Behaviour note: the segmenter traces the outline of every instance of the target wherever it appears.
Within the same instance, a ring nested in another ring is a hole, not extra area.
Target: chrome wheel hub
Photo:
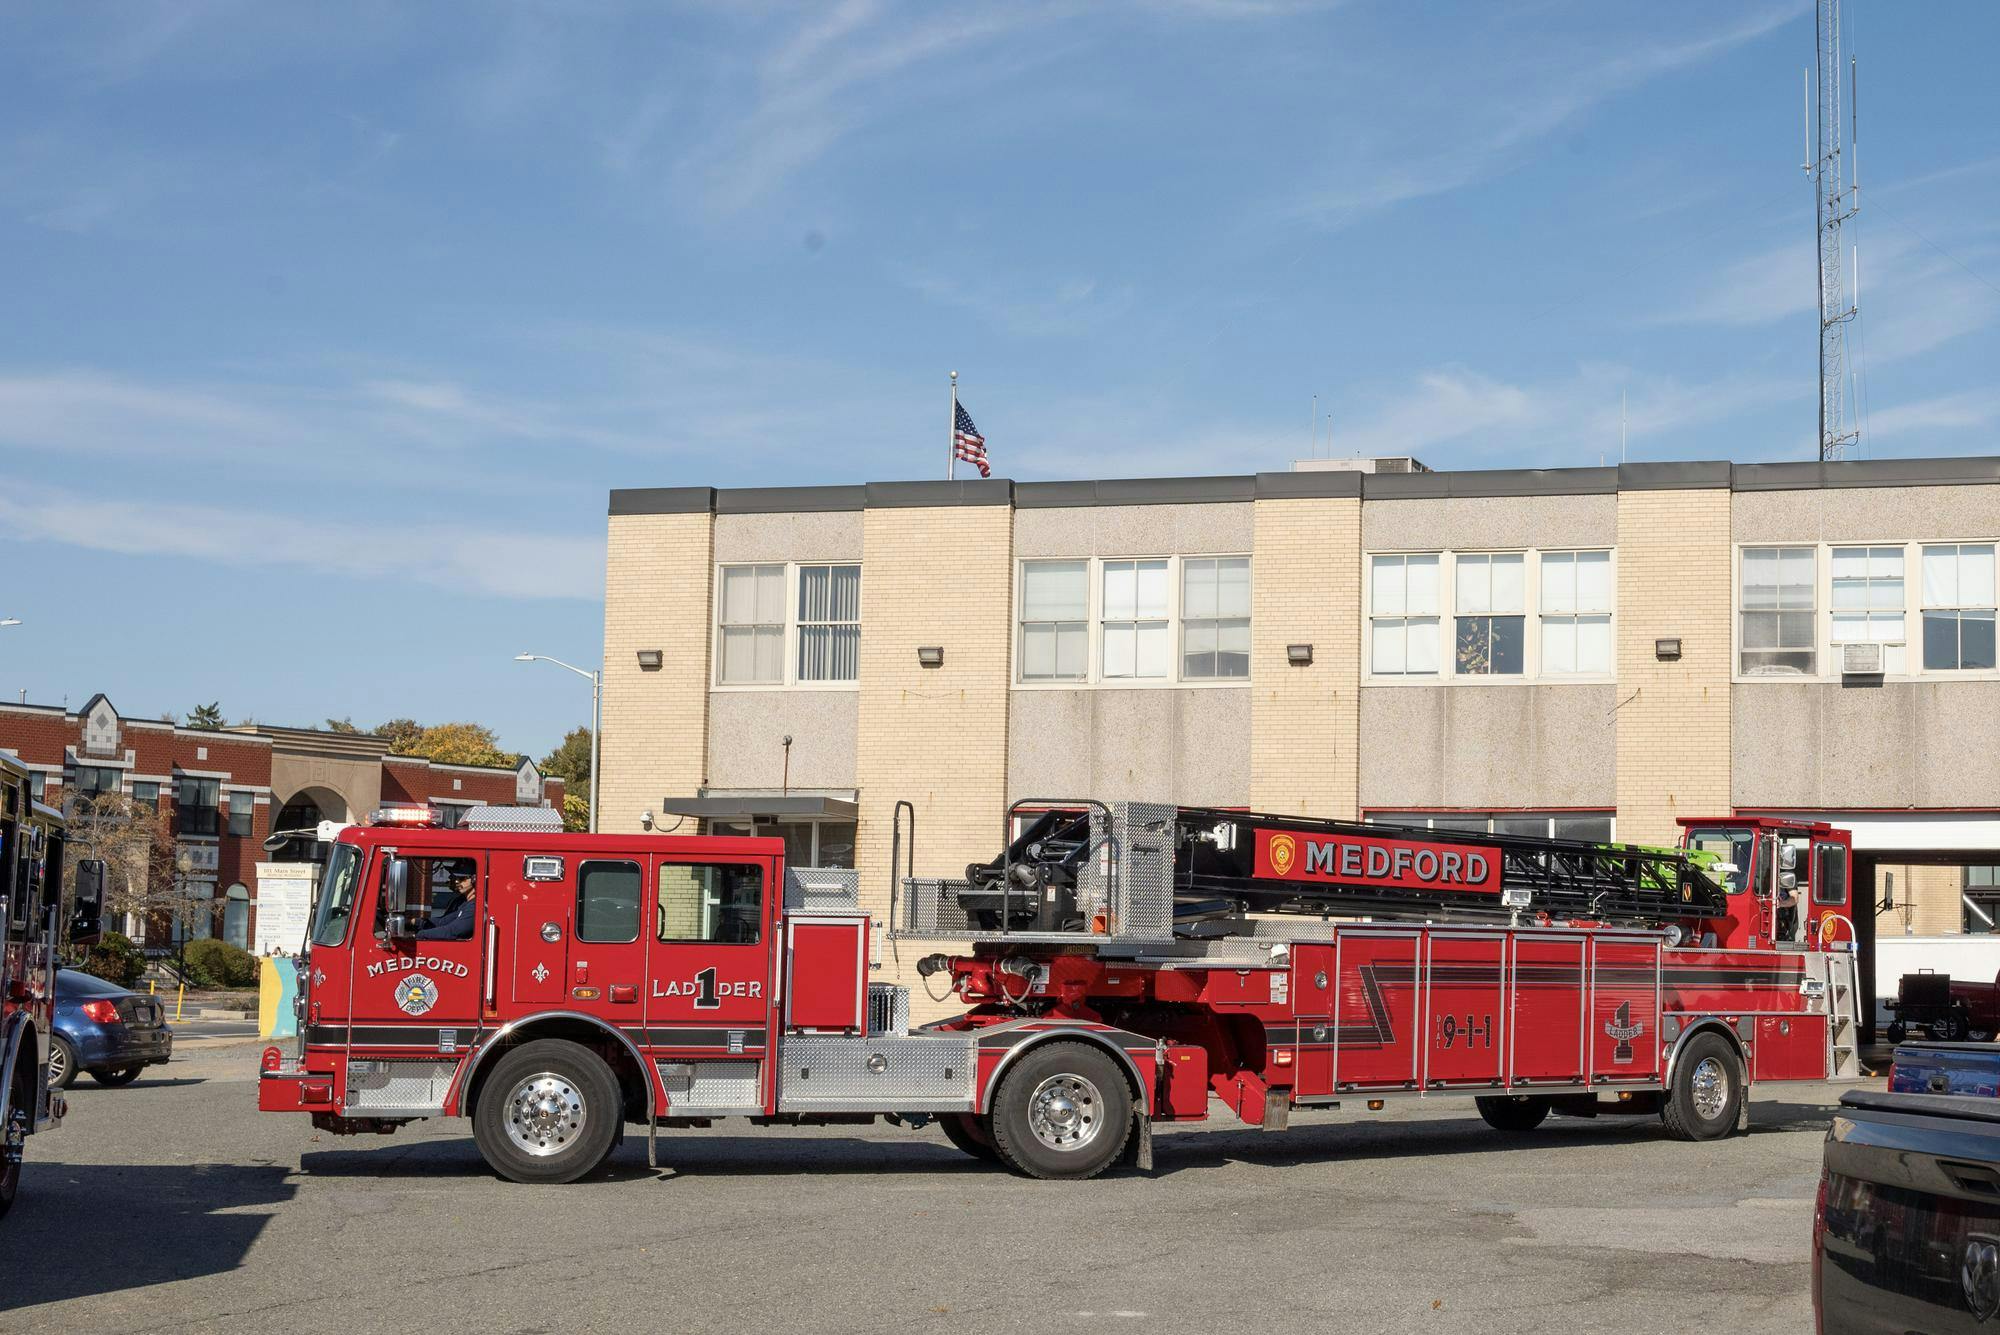
[[[67,1059],[61,1046],[52,1045],[47,1058],[48,1082],[51,1086],[58,1085],[66,1073]]]
[[[1728,1081],[1720,1060],[1714,1057],[1706,1057],[1692,1071],[1690,1084],[1692,1100],[1696,1113],[1705,1121],[1713,1120],[1722,1115],[1726,1107],[1728,1094]]]
[[[516,1086],[507,1098],[506,1130],[511,1143],[533,1157],[548,1157],[562,1152],[579,1136],[586,1123],[587,1109],[581,1092],[565,1077],[548,1072],[531,1075]]]
[[[1043,1080],[1031,1095],[1028,1113],[1030,1129],[1043,1145],[1062,1151],[1073,1151],[1088,1145],[1099,1132],[1103,1111],[1103,1100],[1097,1087],[1089,1079],[1071,1074],[1059,1074]]]

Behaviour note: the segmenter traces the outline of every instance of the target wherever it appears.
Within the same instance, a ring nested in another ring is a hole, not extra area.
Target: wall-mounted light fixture
[[[1295,643],[1286,645],[1286,655],[1288,664],[1297,667],[1311,666],[1314,658],[1314,646],[1310,643]]]
[[[938,668],[942,666],[944,659],[944,650],[942,646],[920,646],[917,650],[917,655],[920,666],[926,668]]]
[[[1657,661],[1679,661],[1682,656],[1682,640],[1678,637],[1656,639],[1654,648]]]
[[[657,649],[639,649],[637,653],[637,663],[642,670],[655,671],[662,667],[663,659],[662,651]]]

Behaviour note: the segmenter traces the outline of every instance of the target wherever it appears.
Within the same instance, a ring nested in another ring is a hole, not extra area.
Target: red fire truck
[[[63,903],[64,828],[60,813],[33,801],[28,770],[10,758],[0,754],[0,1216],[4,1216],[17,1198],[27,1137],[59,1125],[66,1109],[62,1094],[48,1085],[46,1061],[52,1029],[55,974],[59,950],[65,940],[85,944],[96,937],[102,900],[103,864],[94,860],[78,863],[78,888],[72,903]]]
[[[337,1133],[389,1132],[417,1118],[466,1117],[490,1166],[515,1181],[572,1181],[597,1166],[632,1122],[656,1132],[737,1115],[765,1124],[935,1119],[959,1148],[1041,1178],[1089,1178],[1122,1158],[1150,1167],[1153,1124],[1205,1120],[1213,1096],[1245,1123],[1279,1131],[1296,1109],[1381,1108],[1393,1097],[1469,1096],[1492,1127],[1522,1133],[1551,1114],[1649,1113],[1689,1140],[1745,1128],[1751,1082],[1858,1076],[1848,835],[1830,826],[1748,818],[1686,821],[1681,848],[1655,849],[1143,804],[1079,802],[1016,806],[1002,853],[952,879],[914,876],[914,833],[897,808],[888,930],[878,938],[851,871],[787,867],[779,840],[436,828],[425,808],[389,812],[333,837],[302,963],[300,1044],[265,1050],[259,1104]],[[923,985],[964,1013],[912,1029],[906,988],[869,981],[888,955],[915,966]]]

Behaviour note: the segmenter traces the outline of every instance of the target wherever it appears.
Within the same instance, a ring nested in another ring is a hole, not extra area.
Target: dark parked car
[[[87,1071],[97,1082],[111,1086],[130,1084],[145,1067],[169,1061],[173,1038],[158,1000],[77,970],[61,969],[57,975],[54,1039],[50,1051],[50,1085],[65,1089],[80,1071]]]

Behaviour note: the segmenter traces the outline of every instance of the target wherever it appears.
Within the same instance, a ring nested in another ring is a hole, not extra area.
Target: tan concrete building
[[[1879,919],[1882,936],[1991,930],[1975,912],[2000,860],[2000,673],[1994,663],[1994,552],[2000,537],[2000,458],[1801,464],[1680,463],[1547,471],[1300,471],[1229,477],[1029,483],[1002,480],[734,490],[674,488],[612,492],[607,576],[602,819],[606,829],[772,829],[802,857],[858,865],[869,902],[885,903],[893,804],[915,805],[918,872],[951,872],[999,850],[1006,804],[1023,799],[1130,798],[1646,842],[1673,841],[1676,817],[1746,811],[1813,814],[1852,827],[1863,861],[1858,882],[1896,895]]]

